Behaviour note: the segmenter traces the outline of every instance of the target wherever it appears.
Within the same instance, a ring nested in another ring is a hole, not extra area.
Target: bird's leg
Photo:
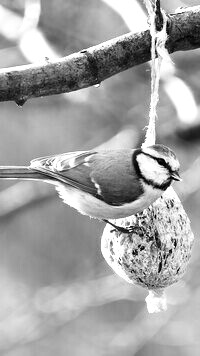
[[[113,227],[114,227],[114,230],[110,231],[112,232],[112,231],[116,230],[122,233],[128,233],[126,234],[131,233],[134,231],[134,227],[132,226],[126,228],[119,226],[115,225],[115,224],[110,222],[109,220],[105,219],[103,219],[103,221],[109,224]]]

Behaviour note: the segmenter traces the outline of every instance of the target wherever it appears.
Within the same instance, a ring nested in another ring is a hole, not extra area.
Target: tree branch
[[[0,70],[0,101],[5,101],[14,100],[17,104],[22,106],[28,98],[44,96],[69,92],[95,85],[112,76],[134,66],[144,63],[150,60],[150,47],[151,39],[149,30],[137,34],[129,33],[98,45],[81,51],[60,59],[52,61],[48,60],[41,64],[36,65],[34,64],[21,66]],[[200,6],[183,9],[181,12],[169,16],[167,49],[170,53],[182,50],[192,50],[200,47]]]

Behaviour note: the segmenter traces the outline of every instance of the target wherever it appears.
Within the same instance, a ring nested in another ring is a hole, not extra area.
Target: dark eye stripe
[[[170,165],[162,158],[157,157],[153,156],[152,155],[145,152],[142,153],[145,154],[145,155],[150,157],[157,161],[159,164],[166,168],[167,168],[170,173],[172,172],[172,169]]]
[[[166,166],[166,161],[162,158],[155,158],[160,165]]]

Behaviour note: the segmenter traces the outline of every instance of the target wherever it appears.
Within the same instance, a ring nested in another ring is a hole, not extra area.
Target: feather
[[[90,194],[110,205],[119,206],[134,201],[144,192],[142,184],[138,183],[138,178],[134,170],[132,163],[132,158],[133,150],[119,149],[121,150],[109,151],[85,151],[75,152],[39,158],[35,160],[31,161],[31,168],[36,170],[56,179],[58,181]]]

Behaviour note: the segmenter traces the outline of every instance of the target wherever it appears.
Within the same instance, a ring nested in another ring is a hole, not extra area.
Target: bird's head
[[[174,152],[166,146],[158,144],[156,144],[145,148],[141,148],[138,153],[136,157],[139,175],[144,182],[145,183],[159,189],[164,190],[168,188],[174,179],[175,180],[180,181],[181,179],[179,175],[179,171],[180,165],[178,160]]]

